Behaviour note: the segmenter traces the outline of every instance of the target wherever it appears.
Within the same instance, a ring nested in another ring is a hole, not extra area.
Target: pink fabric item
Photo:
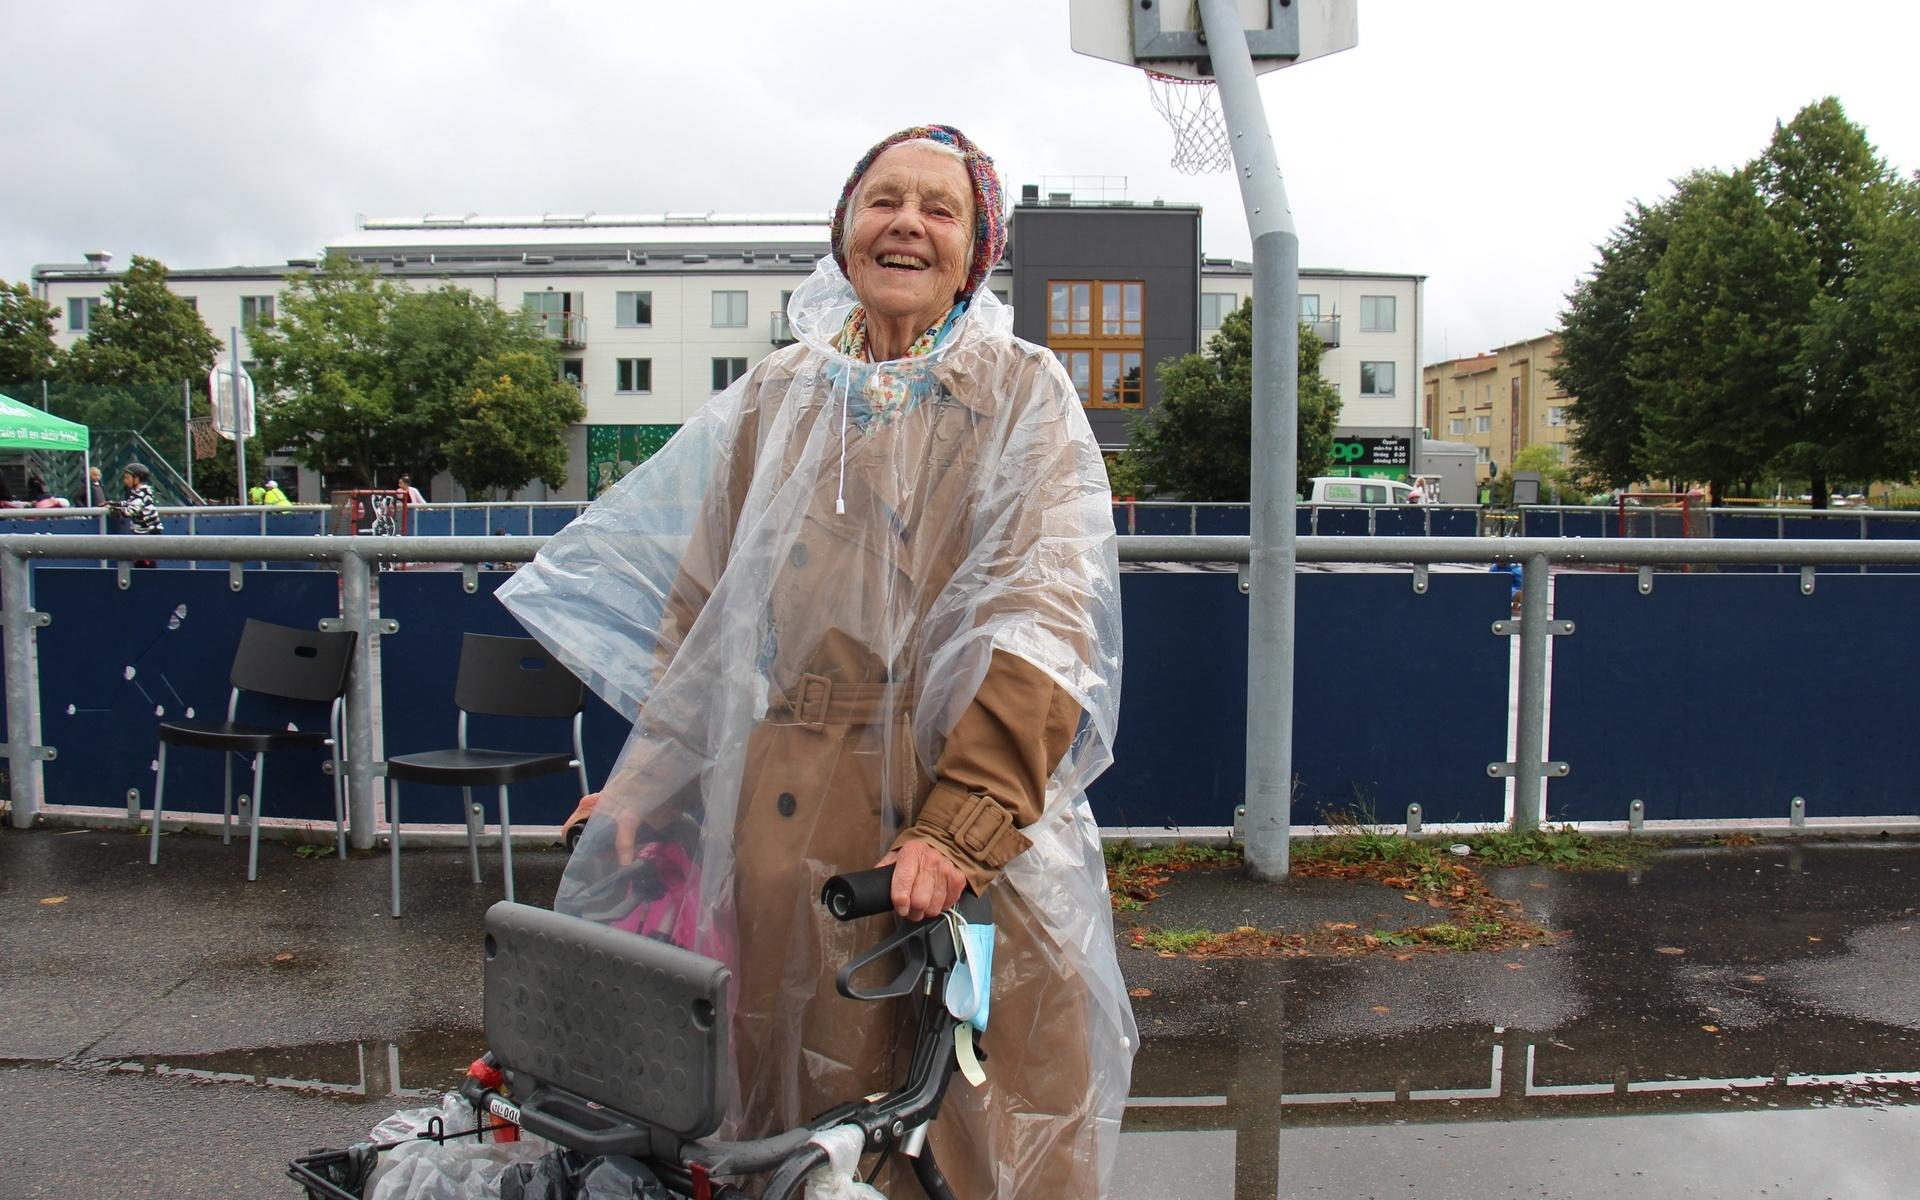
[[[650,843],[641,848],[637,858],[652,865],[663,891],[657,898],[643,901],[611,927],[661,940],[731,964],[732,948],[719,928],[711,929],[703,938],[699,928],[702,911],[700,870],[677,843]]]

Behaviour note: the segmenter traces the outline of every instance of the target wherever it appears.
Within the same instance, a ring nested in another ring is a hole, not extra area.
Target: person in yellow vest
[[[265,488],[257,484],[248,489],[248,504],[258,506],[264,503]]]
[[[292,503],[290,499],[279,487],[277,481],[270,479],[267,483],[263,494],[259,503],[269,506],[284,507],[290,507]]]

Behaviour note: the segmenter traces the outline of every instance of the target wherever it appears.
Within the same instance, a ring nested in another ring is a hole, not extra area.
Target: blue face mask
[[[988,1026],[995,925],[969,923],[956,912],[949,912],[949,923],[955,939],[957,961],[946,983],[945,1001],[951,1015],[957,1020],[967,1022],[976,1031],[984,1033]]]

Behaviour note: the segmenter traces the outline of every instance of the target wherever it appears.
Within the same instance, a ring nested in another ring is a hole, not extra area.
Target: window
[[[241,320],[243,325],[260,324],[271,324],[275,316],[275,297],[270,296],[241,296]]]
[[[1202,330],[1215,330],[1220,328],[1226,315],[1234,311],[1238,306],[1236,294],[1228,292],[1203,292],[1200,297],[1200,326]]]
[[[1460,418],[1455,418],[1449,420],[1448,430],[1450,435],[1458,435],[1464,433],[1464,419]]]
[[[1011,304],[1009,291],[1005,289],[996,288],[991,289],[995,297],[1003,304]]]
[[[85,333],[89,328],[93,314],[102,302],[97,296],[84,298],[73,298],[68,301],[68,317],[67,322],[69,331],[75,333]]]
[[[1475,433],[1488,433],[1491,429],[1491,417],[1486,415],[1480,415],[1475,418]]]
[[[716,291],[712,293],[712,327],[744,327],[747,322],[747,291]]]
[[[1299,319],[1303,322],[1310,322],[1320,320],[1320,297],[1316,294],[1300,294],[1298,298],[1299,308]]]
[[[717,392],[723,391],[746,373],[747,361],[744,357],[712,358],[712,391]]]
[[[1545,420],[1549,426],[1563,426],[1566,422],[1566,408],[1562,406],[1550,406],[1546,409]]]
[[[646,393],[651,391],[651,360],[643,358],[622,358],[616,360],[617,376],[616,391],[622,393]]]
[[[1478,446],[1476,455],[1477,461],[1482,463],[1486,463],[1491,461],[1489,448],[1485,446]]]
[[[196,296],[182,296],[181,298],[188,306],[192,310],[197,313],[198,311],[198,301]]]
[[[523,293],[523,310],[533,315],[536,327],[545,337],[568,343],[584,342],[585,327],[579,316],[581,306],[575,294],[545,290]]]
[[[582,359],[562,359],[561,364],[561,378],[577,387],[583,386],[584,376],[584,364]]]
[[[1395,395],[1395,363],[1390,361],[1371,362],[1363,361],[1360,365],[1361,383],[1360,394],[1364,397],[1389,397]]]
[[[616,293],[616,327],[623,328],[647,327],[651,325],[651,293],[647,291],[624,291]]]
[[[1066,369],[1084,404],[1097,408],[1122,407],[1138,408],[1144,404],[1143,366],[1144,354],[1144,283],[1136,281],[1087,281],[1050,281],[1048,287],[1048,342]],[[1230,303],[1232,294],[1223,294]]]
[[[1394,332],[1396,327],[1395,296],[1368,296],[1362,295],[1361,299],[1361,332]]]

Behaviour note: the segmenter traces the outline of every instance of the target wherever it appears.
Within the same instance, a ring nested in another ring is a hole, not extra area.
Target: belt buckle
[[[817,729],[825,725],[832,688],[832,681],[823,676],[808,674],[800,678],[797,702],[793,704],[794,717],[801,723]]]

